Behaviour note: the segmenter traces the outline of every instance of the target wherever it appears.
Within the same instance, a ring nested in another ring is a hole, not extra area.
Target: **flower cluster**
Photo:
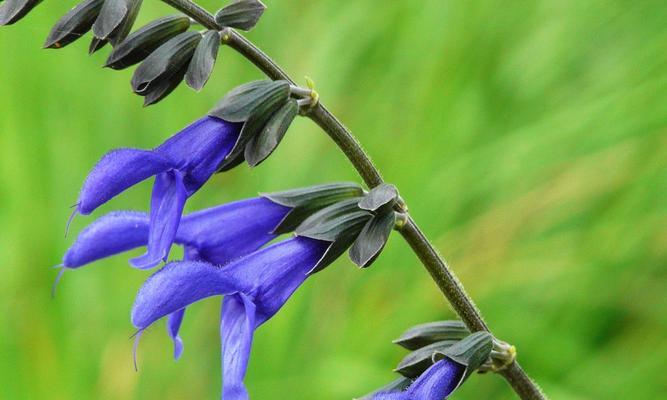
[[[75,212],[87,215],[129,187],[155,176],[149,212],[115,211],[99,218],[82,230],[64,256],[59,277],[66,271],[77,269],[97,260],[141,247],[147,248],[144,255],[130,260],[131,265],[140,269],[148,269],[168,260],[173,244],[183,246],[183,259],[169,262],[151,276],[138,291],[130,319],[138,331],[137,336],[158,320],[166,316],[168,332],[174,343],[174,356],[178,359],[184,350],[179,332],[186,308],[195,302],[213,296],[224,296],[220,326],[223,366],[223,395],[225,399],[245,399],[249,397],[243,382],[247,367],[254,331],[276,313],[307,277],[327,266],[349,248],[352,259],[364,268],[378,256],[397,220],[392,207],[398,199],[394,187],[384,186],[367,193],[355,183],[335,183],[266,194],[183,215],[184,203],[224,164],[237,144],[245,126],[244,122],[230,122],[214,116],[205,116],[182,130],[153,150],[120,149],[109,152],[94,167],[83,184]],[[295,231],[297,236],[265,246],[280,235]]]
[[[413,351],[404,358],[395,369],[402,377],[364,397],[363,400],[441,400],[446,398],[453,392],[476,370],[491,362],[492,350],[495,346],[493,337],[488,332],[478,332],[471,334],[460,321],[443,321],[415,326],[407,331],[394,343]]]

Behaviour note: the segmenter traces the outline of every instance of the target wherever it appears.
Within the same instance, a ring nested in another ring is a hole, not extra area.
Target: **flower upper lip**
[[[232,148],[239,134],[240,124],[231,123],[215,117],[207,116],[194,122],[153,150],[127,149],[114,150],[103,157],[89,174],[81,190],[77,210],[82,214],[88,214],[109,200],[130,187],[152,176],[156,176],[151,202],[151,210],[149,226],[148,250],[146,254],[131,261],[137,268],[147,268],[152,267],[167,259],[171,245],[175,237],[184,205],[188,197],[195,193],[213,174]]]

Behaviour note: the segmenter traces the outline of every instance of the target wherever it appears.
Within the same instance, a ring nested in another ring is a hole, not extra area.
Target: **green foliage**
[[[667,269],[666,133],[667,121],[667,8],[662,1],[604,1],[474,2],[394,0],[377,7],[377,1],[268,1],[269,9],[249,37],[295,76],[313,76],[322,99],[356,133],[389,182],[397,184],[413,215],[452,265],[500,338],[517,345],[520,362],[555,399],[620,398],[662,398],[667,392],[663,369],[667,353]],[[74,5],[74,1],[44,2],[19,24],[0,29],[0,250],[3,260],[0,293],[0,399],[216,399],[219,393],[218,299],[207,300],[188,311],[184,323],[185,354],[178,363],[171,362],[171,346],[162,325],[148,331],[141,340],[138,375],[132,369],[129,311],[135,292],[148,273],[128,268],[126,255],[65,274],[55,301],[48,296],[55,265],[73,238],[93,217],[76,217],[67,239],[63,238],[64,225],[86,173],[105,152],[114,147],[152,147],[208,110],[232,87],[263,76],[230,48],[223,47],[213,76],[201,94],[182,86],[162,103],[144,110],[129,86],[132,71],[102,70],[108,47],[88,58],[86,39],[55,52],[40,49],[52,25]],[[342,399],[362,395],[394,379],[391,369],[405,353],[390,342],[411,325],[454,317],[414,255],[395,235],[372,269],[361,271],[345,258],[310,279],[277,316],[257,331],[247,384],[253,398]],[[256,170],[241,167],[215,177],[187,205],[192,210],[256,194],[331,181],[357,180],[354,171],[325,134],[309,121],[298,119],[276,152]],[[459,399],[514,398],[500,377],[474,375],[455,397]],[[96,215],[115,209],[148,209],[149,182],[104,206]],[[140,25],[174,11],[156,1],[147,1],[139,15]],[[220,1],[206,0],[201,3],[213,11]]]

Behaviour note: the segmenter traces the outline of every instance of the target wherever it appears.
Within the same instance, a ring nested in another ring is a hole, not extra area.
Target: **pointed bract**
[[[218,31],[209,30],[204,34],[203,38],[198,44],[188,68],[185,77],[186,83],[192,88],[197,91],[201,90],[207,82],[213,70],[217,57],[221,39]]]
[[[58,21],[49,34],[43,48],[61,48],[73,42],[78,39],[84,34],[90,30],[98,15],[103,5],[104,0],[85,0],[73,8]]]
[[[290,99],[280,108],[274,113],[260,132],[251,138],[245,148],[244,153],[245,158],[249,165],[253,167],[256,166],[266,159],[277,147],[294,119],[297,116],[299,108],[296,99]]]
[[[395,225],[395,213],[389,209],[389,212],[372,217],[366,224],[361,231],[349,251],[351,260],[360,267],[365,268],[371,265],[384,247]]]
[[[98,39],[100,38],[93,37],[90,44],[88,50],[90,56],[108,44],[108,40]]]
[[[450,320],[446,321],[439,321],[426,323],[417,325],[407,330],[397,339],[392,342],[409,350],[415,350],[433,343],[443,340],[462,339],[470,334],[470,332],[463,322],[459,320]]]
[[[171,72],[163,76],[142,94],[144,98],[144,107],[157,103],[165,98],[174,91],[183,80],[184,77],[187,70],[187,64],[185,64],[179,70]]]
[[[181,70],[189,64],[196,47],[202,37],[200,33],[191,31],[181,33],[170,39],[160,46],[147,57],[134,72],[131,83],[134,93],[145,96],[151,88],[158,85],[164,81],[175,80],[174,74]]]
[[[384,206],[392,204],[398,199],[398,189],[392,184],[383,183],[372,189],[364,198],[359,201],[359,207],[362,209],[372,211],[376,211]]]
[[[258,114],[264,108],[266,104],[281,105],[289,96],[289,83],[284,80],[273,81],[269,80],[258,80],[241,85],[229,92],[209,114],[233,122],[243,122],[249,120],[251,116]]]
[[[236,28],[247,31],[251,29],[256,25],[266,8],[266,7],[260,0],[236,0],[222,9],[216,14],[215,19],[220,26]]]
[[[0,6],[0,25],[9,25],[13,24],[22,18],[43,0],[5,0]]]
[[[175,15],[161,18],[151,22],[131,34],[114,48],[104,65],[113,69],[123,69],[142,61],[160,46],[173,37],[186,31],[190,26],[190,19],[182,15]]]

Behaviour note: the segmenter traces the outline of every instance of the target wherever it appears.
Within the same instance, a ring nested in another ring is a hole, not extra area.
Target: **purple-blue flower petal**
[[[178,229],[184,205],[187,198],[186,190],[184,186],[182,174],[177,169],[160,174],[156,177],[151,200],[150,225],[148,242],[146,254],[131,260],[132,265],[141,269],[150,268],[166,260]]]
[[[184,261],[182,262],[171,262],[147,279],[137,294],[132,312],[132,324],[140,330],[143,330],[160,318],[184,308],[193,303],[205,298],[217,295],[222,295],[238,291],[238,284],[226,274],[222,268],[201,262]]]
[[[185,185],[189,196],[205,183],[216,170],[221,161],[229,154],[239,135],[242,124],[228,122],[218,118],[208,116],[201,118],[185,128],[154,150],[176,164],[176,168],[183,172]]]
[[[224,264],[236,258],[251,253],[272,240],[277,236],[270,233],[291,209],[280,205],[263,198],[252,198],[226,204],[189,214],[183,217],[175,241],[197,249],[200,258],[214,264]]]
[[[373,396],[373,400],[442,400],[448,397],[459,385],[465,371],[465,367],[448,358],[445,358],[435,363],[417,378],[406,390],[399,392],[384,392],[378,393]]]
[[[249,396],[243,381],[246,374],[255,327],[255,306],[249,297],[240,293],[225,296],[222,308],[220,329],[222,349],[223,399],[228,400],[247,400]]]
[[[328,246],[328,242],[299,237],[286,240],[257,251],[220,267],[208,263],[187,261],[169,263],[150,277],[140,289],[132,311],[132,321],[136,328],[144,329],[157,320],[206,297],[241,292],[252,298],[260,315],[257,321],[263,321],[275,313],[307,277],[307,273],[319,260]]]
[[[127,211],[110,213],[98,219],[83,230],[65,254],[63,260],[63,266],[67,268],[76,268],[96,260],[146,245],[148,237],[149,225],[149,218],[146,213]]]
[[[96,165],[88,175],[81,190],[77,208],[80,213],[85,215],[89,214],[99,206],[128,188],[158,173],[166,171],[173,167],[173,162],[161,155],[152,151],[133,149],[119,149],[107,153]]]
[[[185,311],[185,308],[182,309],[169,314],[167,322],[167,330],[169,335],[172,339],[174,343],[174,357],[177,361],[182,354],[183,350],[183,344],[182,340],[179,335],[179,331],[181,326]]]
[[[182,309],[199,300],[216,295],[227,295],[222,313],[221,336],[223,343],[223,359],[225,382],[223,391],[226,399],[247,399],[247,393],[243,385],[243,379],[247,365],[254,329],[276,313],[308,276],[307,274],[319,260],[329,246],[329,242],[297,237],[280,242],[219,267],[208,263],[188,261],[170,263],[150,277],[140,289],[134,304],[131,317],[133,325],[142,331],[159,319]]]
[[[258,325],[275,314],[308,276],[308,272],[317,264],[330,244],[329,242],[302,237],[295,237],[275,244],[244,258],[249,261],[254,254],[258,256],[251,262],[238,262],[239,266],[235,268],[226,268],[231,276],[246,285],[251,284],[253,288],[251,294],[257,307],[257,315]]]

